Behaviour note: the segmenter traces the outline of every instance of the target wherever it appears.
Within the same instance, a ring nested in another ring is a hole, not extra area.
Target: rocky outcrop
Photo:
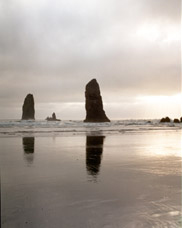
[[[56,118],[56,114],[54,113],[53,112],[52,117],[47,117],[46,120],[49,121],[59,121],[61,120]]]
[[[171,122],[171,119],[168,117],[164,117],[166,118],[163,118],[159,121],[162,123],[167,123]],[[173,121],[173,123],[178,123],[182,122],[182,117],[179,119],[175,118]]]
[[[33,120],[35,119],[35,115],[34,102],[34,98],[32,94],[28,94],[25,99],[24,102],[22,109],[22,120],[28,120],[32,119]]]
[[[164,117],[166,118],[163,118],[159,121],[162,123],[171,122],[170,118],[168,117]]]
[[[97,83],[96,79],[92,79],[86,86],[85,96],[86,100],[85,109],[86,107],[86,119],[83,121],[86,122],[110,122],[110,121],[106,115],[104,110],[103,107],[102,98],[100,92],[99,84]]]
[[[180,123],[179,119],[174,119],[174,121],[172,122],[176,123]]]

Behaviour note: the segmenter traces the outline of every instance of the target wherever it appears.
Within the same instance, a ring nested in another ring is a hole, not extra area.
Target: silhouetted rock
[[[182,116],[180,119],[180,122],[182,122]]]
[[[171,122],[170,118],[168,117],[164,117],[166,118],[163,118],[159,121],[162,123]]]
[[[25,99],[24,102],[22,109],[23,113],[22,114],[22,120],[26,120],[33,119],[33,120],[35,119],[35,115],[34,102],[34,98],[32,94],[28,94]]]
[[[180,123],[179,119],[174,119],[174,123]]]
[[[46,120],[49,121],[60,121],[60,120],[56,118],[56,114],[54,113],[53,112],[52,117],[47,117]]]
[[[99,85],[96,80],[97,79],[92,79],[86,86],[85,96],[86,98],[86,102],[85,106],[86,110],[86,119],[83,121],[86,122],[110,122],[110,121],[106,115],[104,110],[103,109],[102,96],[101,98]]]

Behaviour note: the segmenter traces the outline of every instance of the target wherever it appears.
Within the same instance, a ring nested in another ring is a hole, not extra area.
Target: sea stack
[[[59,121],[61,120],[56,118],[56,114],[54,113],[53,112],[52,117],[47,117],[46,120],[49,121]]]
[[[35,119],[35,115],[34,102],[34,98],[32,94],[28,94],[25,99],[24,102],[22,109],[23,113],[22,114],[22,120],[33,120]]]
[[[85,109],[86,107],[86,119],[83,121],[86,122],[110,122],[110,121],[106,115],[104,110],[103,107],[102,98],[100,92],[99,84],[97,83],[96,79],[92,79],[86,86],[85,96],[86,100]]]

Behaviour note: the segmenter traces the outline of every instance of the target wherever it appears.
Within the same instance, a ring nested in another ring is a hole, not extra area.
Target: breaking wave
[[[158,120],[117,120],[105,123],[85,123],[82,121],[73,121],[69,120],[69,121],[63,120],[65,121],[50,121],[50,122],[43,120],[38,120],[34,121],[28,120],[29,121],[21,120],[0,120],[0,135],[11,135],[34,134],[48,134],[52,133],[63,134],[83,134],[88,133],[95,134],[93,133],[100,134],[112,134],[132,132],[144,131],[159,130],[179,130],[182,128],[182,124],[168,123],[162,123]]]

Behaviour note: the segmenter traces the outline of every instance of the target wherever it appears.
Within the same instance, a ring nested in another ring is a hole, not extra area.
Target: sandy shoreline
[[[97,136],[93,134],[85,135],[45,135],[41,137],[37,135],[29,135],[0,138],[1,148],[0,158],[1,162],[2,214],[2,228],[31,227],[32,228],[49,227],[53,228],[61,227],[65,228],[110,227],[137,227],[141,228],[160,227],[180,227],[181,205],[181,130],[173,131],[152,131],[120,134],[104,135],[102,131]]]

